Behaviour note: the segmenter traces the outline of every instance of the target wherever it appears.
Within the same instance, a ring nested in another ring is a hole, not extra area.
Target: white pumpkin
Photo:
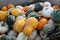
[[[8,30],[8,26],[5,22],[1,21],[0,24],[0,33],[6,33]]]
[[[47,17],[51,17],[51,13],[52,14],[54,9],[51,7],[44,7],[42,11],[42,16]]]
[[[17,5],[16,8],[22,10],[23,8],[21,5]]]
[[[37,35],[37,31],[35,29],[29,37],[30,40],[34,40]]]
[[[51,3],[49,2],[44,2],[44,6],[49,7],[51,7]]]
[[[19,32],[18,38],[17,36],[16,40],[27,40],[27,36],[22,32],[20,34]]]
[[[16,19],[16,21],[21,20],[23,18],[25,18],[25,16],[17,16]]]
[[[10,30],[12,31],[8,32],[8,35],[11,36],[15,36],[16,38],[17,34],[14,30]]]
[[[32,4],[28,6],[31,8],[29,9],[34,10],[35,6],[35,4]]]

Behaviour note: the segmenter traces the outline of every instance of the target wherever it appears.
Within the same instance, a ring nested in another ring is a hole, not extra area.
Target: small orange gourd
[[[41,30],[42,29],[44,25],[48,23],[47,19],[43,18],[42,17],[39,21],[37,28],[37,30]]]
[[[1,10],[3,11],[7,11],[7,7],[5,6],[3,6]]]

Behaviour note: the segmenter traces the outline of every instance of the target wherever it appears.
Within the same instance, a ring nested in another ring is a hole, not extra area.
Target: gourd
[[[16,8],[13,8],[8,11],[12,14],[12,15],[16,17],[20,15],[22,15],[21,10],[20,10]]]
[[[34,11],[32,10],[28,10],[25,15],[26,17],[32,12]]]
[[[37,30],[34,30],[31,35],[30,35],[28,40],[34,40],[36,38],[37,34]]]
[[[14,24],[15,20],[15,17],[13,15],[9,15],[6,20],[6,21],[9,26]]]
[[[36,3],[34,10],[37,12],[43,9],[43,5],[42,7],[39,3]]]
[[[44,2],[44,7],[51,7],[52,6],[50,2]]]
[[[17,37],[5,35],[1,37],[1,40],[15,40],[16,38]]]
[[[23,18],[25,18],[25,16],[21,15],[23,16],[18,16],[16,17],[16,21],[21,20]]]
[[[42,11],[42,16],[46,17],[47,18],[51,17],[51,13],[52,14],[54,9],[51,7],[44,7]]]
[[[20,33],[19,33],[17,38],[15,39],[18,40],[27,40],[27,36],[22,32]]]
[[[22,18],[22,19],[15,22],[13,26],[13,30],[17,32],[18,33],[22,32],[25,25],[26,18]]]
[[[52,14],[52,17],[51,17],[54,22],[59,24],[60,22],[60,10],[54,10]]]
[[[44,25],[43,30],[45,33],[49,34],[53,32],[55,28],[55,25],[52,20],[48,20],[50,21],[48,24]]]
[[[7,26],[6,22],[0,21],[0,33],[6,33],[8,30],[8,24]]]
[[[38,19],[40,19],[40,15],[36,12],[32,12],[26,17],[30,18],[28,17],[34,17]]]
[[[7,17],[9,14],[9,12],[5,11],[0,11],[0,21],[4,21]]]
[[[28,6],[31,8],[29,9],[34,10],[35,6],[35,4],[32,4]]]
[[[26,21],[25,27],[27,27],[31,26],[33,29],[37,28],[38,22],[38,20],[34,17],[29,17]]]
[[[7,7],[5,6],[4,6],[0,9],[3,11],[7,11]]]
[[[58,5],[51,6],[55,9],[60,9],[60,6],[59,5]]]
[[[38,34],[35,39],[36,40],[41,40],[41,38]]]
[[[45,18],[41,18],[38,23],[37,30],[42,30],[43,26],[48,23],[47,19]]]
[[[36,30],[36,26],[37,28],[38,23],[37,19],[33,17],[31,17],[27,19],[26,22],[25,27],[23,31],[25,34],[29,36],[32,32],[35,28]]]

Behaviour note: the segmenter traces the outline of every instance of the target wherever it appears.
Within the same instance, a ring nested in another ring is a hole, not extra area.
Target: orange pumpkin
[[[37,30],[41,30],[45,24],[49,23],[48,22],[46,18],[41,18],[39,21],[37,28]]]
[[[1,10],[3,11],[7,11],[7,7],[5,6],[3,6]]]
[[[31,27],[25,27],[23,31],[28,37],[33,31],[33,28]]]
[[[12,4],[8,4],[7,7],[8,9],[13,8],[14,8],[14,5]]]
[[[29,6],[25,6],[23,9],[25,12],[29,10],[30,7]]]

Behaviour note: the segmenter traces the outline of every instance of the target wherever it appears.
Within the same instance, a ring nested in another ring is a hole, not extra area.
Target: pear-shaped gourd
[[[8,24],[7,26],[6,22],[1,21],[0,24],[0,33],[6,33],[8,30]]]
[[[34,17],[38,19],[40,19],[40,15],[36,12],[32,12],[26,17]]]
[[[22,32],[20,33],[19,33],[17,38],[15,39],[18,40],[27,40],[28,37]]]
[[[51,7],[44,7],[42,11],[42,16],[46,17],[47,18],[51,17],[51,13],[52,14],[54,9]]]
[[[9,14],[7,11],[0,11],[0,21],[4,21],[7,17]]]
[[[20,10],[16,8],[13,8],[8,11],[12,14],[12,15],[16,17],[17,16],[22,15],[21,10]]]
[[[15,22],[13,27],[14,31],[18,32],[19,34],[22,30],[23,32],[23,29],[25,25],[26,18],[24,18]]]

